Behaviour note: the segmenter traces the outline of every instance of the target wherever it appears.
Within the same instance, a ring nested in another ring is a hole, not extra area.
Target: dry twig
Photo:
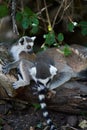
[[[52,26],[51,25],[50,18],[48,13],[47,4],[46,6],[46,1],[44,0],[44,4],[46,9],[46,14],[48,22],[48,24],[51,28]]]

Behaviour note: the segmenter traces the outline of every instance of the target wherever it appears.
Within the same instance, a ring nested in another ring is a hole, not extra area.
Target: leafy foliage
[[[61,42],[64,40],[64,36],[63,33],[59,33],[58,36],[58,41]]]
[[[56,37],[55,33],[53,31],[49,31],[49,33],[44,35],[45,41],[45,49],[47,45],[48,47],[53,46],[54,46],[58,47],[61,42],[62,43],[64,39],[64,37],[63,33],[59,33],[57,37],[56,39]],[[58,40],[59,43],[57,43],[57,40]]]
[[[22,34],[20,35],[24,34],[25,30],[27,33],[29,29],[29,34],[33,34],[34,35],[38,33],[39,27],[40,27],[38,18],[37,14],[32,11],[28,6],[29,5],[24,4],[23,7],[17,8],[16,6],[16,20],[18,24],[19,29],[21,26],[21,30],[23,30]],[[44,41],[43,48],[46,49],[49,47],[54,47],[52,46],[58,47],[60,45],[65,44],[64,38],[65,40],[64,34],[61,32],[57,34],[55,33],[54,26],[50,25],[52,24],[51,18],[50,20],[50,17],[44,18],[45,14],[43,17],[39,16],[43,19],[42,21],[45,21],[45,19],[48,23],[47,24],[44,22],[43,22],[43,24],[45,23],[45,27],[47,26],[46,30],[47,30],[43,36],[45,40]],[[73,19],[74,18],[70,17],[70,21],[67,25],[68,27],[68,31],[70,32],[74,32],[76,26],[77,27],[81,29],[81,33],[84,37],[85,36],[87,35],[87,21],[83,21],[85,20],[78,22],[80,23],[74,22],[73,23]],[[12,8],[10,3],[11,1],[9,3],[9,0],[5,0],[5,2],[2,2],[1,6],[0,4],[0,18],[1,18],[8,15],[9,14],[10,14],[12,13],[8,11],[10,11],[8,7]],[[65,55],[69,55],[70,54],[68,46],[65,45],[65,49],[63,50]],[[44,29],[41,24],[41,28],[43,28],[43,31]],[[46,14],[47,16],[47,11]],[[49,11],[48,14],[49,16]]]
[[[55,36],[54,32],[49,32],[49,33],[44,35],[45,40],[45,44],[49,46],[49,47],[54,44],[56,43]]]
[[[68,27],[68,31],[73,32],[74,32],[75,27],[79,26],[78,25],[78,23],[76,22],[69,22]]]
[[[71,21],[68,25],[68,29],[70,32],[74,32],[75,25],[74,27],[74,25]]]
[[[39,26],[39,21],[37,16],[30,8],[26,7],[27,8],[23,8],[25,9],[21,12],[18,11],[16,15],[16,19],[18,23],[22,26],[22,28],[26,30],[26,29],[30,28],[31,29],[31,33],[34,34],[38,32]]]
[[[33,105],[33,106],[36,110],[40,109],[40,104],[35,103],[31,105]]]
[[[72,53],[68,45],[67,44],[63,47],[65,48],[61,51],[63,52],[65,56],[68,56]]]
[[[85,36],[87,35],[87,21],[80,21],[79,24],[75,24],[75,22],[70,22],[68,25],[68,29],[70,32],[74,32],[74,30],[76,26],[81,28],[81,33],[84,37]]]

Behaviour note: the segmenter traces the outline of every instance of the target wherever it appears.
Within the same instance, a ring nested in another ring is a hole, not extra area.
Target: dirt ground
[[[29,107],[25,109],[21,110],[20,111],[17,107],[17,109],[15,109],[9,104],[3,104],[5,105],[0,104],[0,130],[49,130],[49,127],[47,127],[45,120],[42,115],[42,111],[39,109],[37,110],[33,107]],[[81,122],[85,120],[86,121],[87,118],[86,118],[87,116],[83,114],[84,115],[71,115],[67,113],[65,114],[61,112],[62,113],[55,112],[51,110],[49,110],[50,117],[51,117],[54,123],[57,127],[57,130],[87,130],[87,125],[85,121],[85,125],[84,128],[81,128],[79,125]]]

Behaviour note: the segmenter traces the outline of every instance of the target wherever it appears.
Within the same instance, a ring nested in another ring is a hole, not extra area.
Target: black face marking
[[[23,37],[20,41],[21,45],[24,45],[24,39]]]

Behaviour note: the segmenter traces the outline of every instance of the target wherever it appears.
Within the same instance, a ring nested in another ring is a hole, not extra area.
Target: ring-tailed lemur
[[[30,76],[28,70],[28,68],[32,66],[32,62],[31,62],[35,57],[34,53],[32,53],[34,42],[34,41],[36,37],[32,37],[24,36],[22,37],[18,40],[16,44],[15,44],[11,47],[10,52],[12,55],[14,59],[14,61],[10,63],[9,63],[2,67],[2,70],[4,74],[9,73],[10,70],[14,68],[18,68],[20,72],[21,76],[19,75],[18,74],[19,80],[13,83],[13,87],[16,89],[20,87],[25,86],[29,84],[30,84]]]
[[[45,102],[45,98],[46,92],[48,87],[46,86],[49,86],[51,81],[53,78],[57,73],[57,69],[54,65],[54,63],[52,59],[46,55],[42,54],[38,55],[35,61],[34,67],[32,67],[29,71],[32,78],[35,82],[36,84],[35,86],[38,92],[38,97],[42,111],[43,111],[43,116],[46,120],[47,124],[50,126],[50,130],[57,130],[57,129],[50,118],[49,114],[47,110],[47,106]]]

